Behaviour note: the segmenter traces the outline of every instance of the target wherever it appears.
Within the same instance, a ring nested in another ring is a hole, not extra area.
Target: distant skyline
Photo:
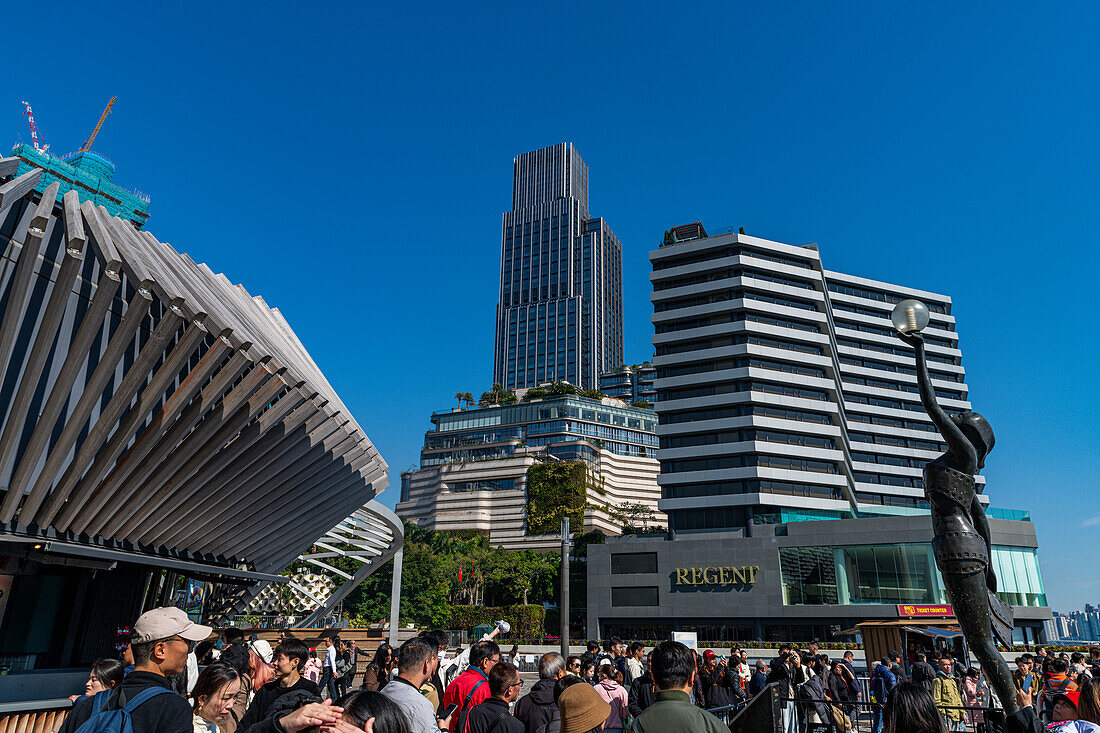
[[[0,142],[31,141],[19,100],[33,104],[41,137],[57,154],[78,149],[109,98],[119,97],[93,148],[117,163],[116,183],[151,195],[149,231],[278,307],[391,467],[391,486],[381,498],[393,505],[400,472],[416,461],[431,411],[449,409],[455,392],[490,388],[501,230],[515,155],[562,141],[573,142],[591,169],[590,197],[623,244],[624,361],[638,363],[653,355],[648,254],[668,227],[701,219],[709,229],[744,226],[748,233],[791,244],[820,242],[832,269],[952,295],[973,408],[988,417],[998,437],[985,472],[993,505],[1030,510],[1038,531],[1042,572],[1052,609],[1075,609],[1100,596],[1100,577],[1081,560],[1100,528],[1100,491],[1095,456],[1100,412],[1093,296],[1100,268],[1099,95],[1094,33],[1100,10],[1095,4],[748,4],[566,3],[553,11],[513,4],[469,6],[347,3],[249,6],[195,2],[182,6],[44,5],[23,9],[8,54],[27,63],[0,93]]]

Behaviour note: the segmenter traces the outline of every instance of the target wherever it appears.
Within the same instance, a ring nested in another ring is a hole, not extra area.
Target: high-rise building
[[[622,289],[622,249],[619,241],[603,218],[589,216],[588,167],[571,143],[563,143],[515,157],[512,210],[503,214],[500,288],[497,315],[493,381],[509,390],[534,387],[548,381],[565,381],[585,389],[596,389],[599,374],[623,364]]]
[[[928,304],[932,321],[924,333],[932,379],[944,408],[953,411],[970,410],[950,297],[825,270],[816,247],[788,245],[734,233],[708,237],[701,229],[694,239],[667,244],[651,253],[659,425],[664,506],[676,531],[744,528],[754,523],[774,523],[792,517],[830,519],[862,514],[911,514],[928,510],[921,486],[921,467],[947,449],[922,406],[916,383],[912,349],[898,340],[888,318],[895,302],[914,297]]]

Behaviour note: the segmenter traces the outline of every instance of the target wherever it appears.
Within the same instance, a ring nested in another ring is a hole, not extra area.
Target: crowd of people
[[[931,661],[923,651],[910,652],[907,665],[899,653],[892,651],[873,665],[870,681],[874,733],[910,730],[920,733],[987,729],[986,710],[994,706],[994,700],[979,668],[964,665],[950,654],[942,653]],[[1010,733],[1039,733],[1043,731],[1073,731],[1077,733],[1100,733],[1100,647],[1092,647],[1088,654],[1063,652],[1057,656],[1038,646],[1035,655],[1028,653],[1016,657],[1013,678],[1019,710],[1008,717],[1005,729]],[[905,715],[908,727],[891,727],[891,711]]]
[[[850,650],[834,661],[811,643],[805,650],[782,644],[775,659],[751,662],[746,651],[734,648],[728,657],[706,649],[701,655],[678,642],[663,642],[648,652],[643,644],[610,639],[601,646],[591,641],[582,655],[543,654],[537,662],[538,679],[524,695],[516,645],[505,655],[495,639],[509,628],[503,621],[476,643],[450,653],[446,631],[426,631],[395,648],[381,643],[356,680],[360,652],[353,641],[329,635],[317,649],[286,633],[275,646],[230,627],[214,638],[213,628],[194,623],[178,608],[157,608],[142,615],[134,625],[121,660],[103,659],[93,664],[83,691],[58,733],[129,730],[136,733],[584,733],[601,730],[663,733],[667,730],[726,731],[717,714],[734,710],[771,684],[776,686],[785,733],[798,733],[823,724],[837,731],[851,730],[861,709],[871,709],[873,733],[934,733],[985,728],[985,713],[994,703],[979,669],[966,666],[948,654],[928,655],[912,648],[906,657],[892,651],[872,665],[866,702]],[[1087,654],[1052,654],[1043,649],[1016,657],[1014,676],[1020,710],[1007,718],[1008,733],[1039,733],[1046,730],[1100,733],[1100,646]]]

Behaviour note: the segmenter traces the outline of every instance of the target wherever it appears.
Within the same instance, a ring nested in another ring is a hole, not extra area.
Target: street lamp
[[[913,299],[908,299],[897,303],[891,314],[891,321],[896,330],[903,334],[920,331],[928,326],[930,319],[929,310],[923,302]]]

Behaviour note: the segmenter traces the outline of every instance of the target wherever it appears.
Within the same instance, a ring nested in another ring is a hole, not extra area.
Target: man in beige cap
[[[119,686],[99,694],[107,696],[104,701],[95,702],[100,695],[82,700],[67,717],[58,733],[73,733],[93,715],[93,711],[126,709],[130,716],[134,733],[193,733],[192,711],[186,700],[170,688],[168,678],[185,670],[188,655],[199,641],[205,640],[213,632],[210,627],[193,623],[180,608],[166,607],[151,610],[141,615],[132,627],[130,648],[134,658],[134,670],[127,675]]]

